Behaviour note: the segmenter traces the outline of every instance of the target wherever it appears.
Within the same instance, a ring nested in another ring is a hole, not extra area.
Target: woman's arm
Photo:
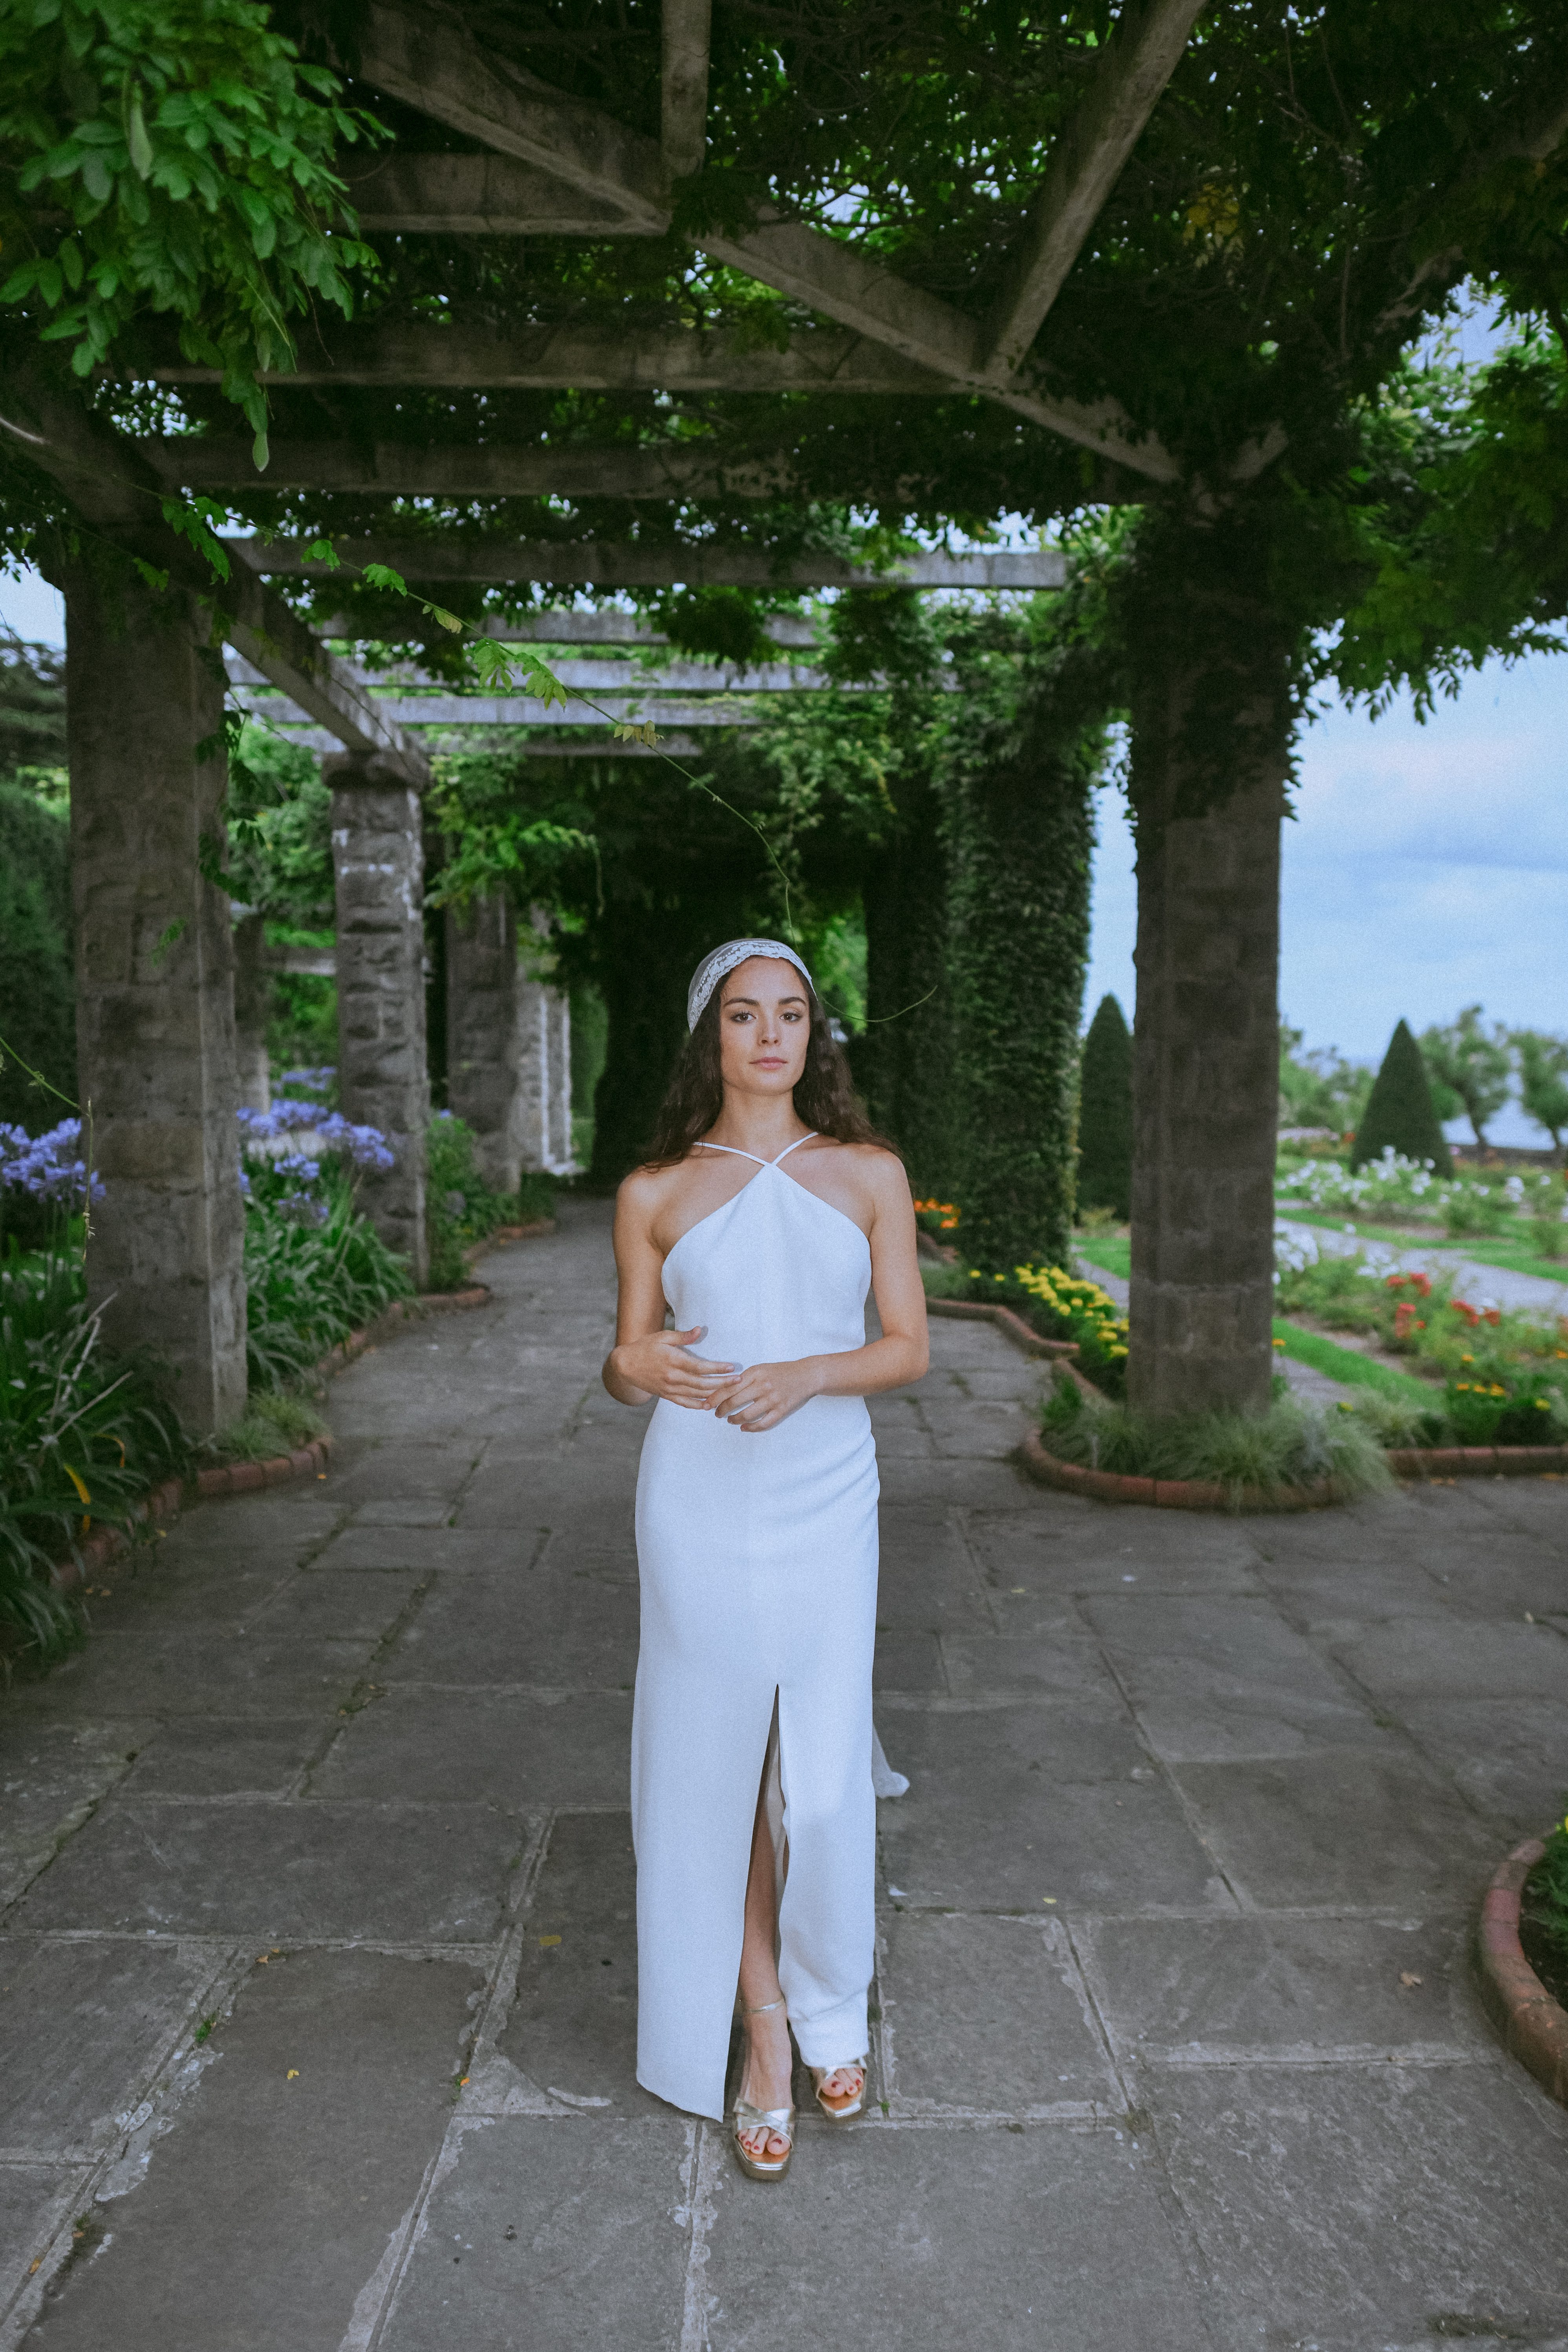
[[[614,1242],[619,1281],[616,1342],[601,1370],[604,1387],[616,1401],[637,1408],[661,1397],[691,1409],[710,1410],[716,1389],[731,1379],[737,1368],[731,1363],[709,1362],[689,1353],[690,1344],[704,1336],[705,1326],[683,1332],[665,1330],[667,1307],[662,1286],[663,1259],[648,1230],[657,1207],[657,1181],[638,1172],[624,1181],[617,1193]]]
[[[883,1336],[857,1349],[750,1367],[716,1389],[708,1401],[709,1408],[748,1433],[773,1428],[815,1395],[872,1395],[921,1380],[929,1366],[929,1343],[924,1290],[919,1272],[912,1200],[902,1166],[892,1154],[866,1154],[864,1179],[872,1194],[873,1219],[868,1237],[872,1261],[873,1291]]]

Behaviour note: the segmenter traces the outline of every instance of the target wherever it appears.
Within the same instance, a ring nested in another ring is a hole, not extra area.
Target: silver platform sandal
[[[834,2067],[810,2067],[817,2105],[828,2121],[843,2124],[859,2116],[863,2111],[868,2077],[867,2058],[858,2061],[844,2062]],[[860,2074],[860,2083],[857,2090],[838,2097],[825,2095],[823,2085],[833,2074],[857,2068]]]
[[[793,2126],[796,2111],[793,2105],[772,2110],[761,2110],[737,2095],[733,2107],[732,2140],[737,2159],[745,2177],[761,2181],[782,2179],[788,2171],[793,2157]],[[783,2158],[755,2158],[749,2153],[741,2137],[742,2132],[762,2130],[785,2139],[788,2144]],[[749,2009],[742,2003],[742,2015],[766,2014],[784,2006],[782,2000]]]

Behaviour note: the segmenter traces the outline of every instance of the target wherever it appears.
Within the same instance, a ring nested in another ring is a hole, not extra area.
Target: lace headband
[[[687,1005],[689,1031],[694,1029],[717,985],[739,966],[754,956],[785,960],[795,966],[810,987],[814,987],[809,971],[795,950],[782,942],[772,939],[744,938],[728,941],[710,952],[699,966],[689,984]]]

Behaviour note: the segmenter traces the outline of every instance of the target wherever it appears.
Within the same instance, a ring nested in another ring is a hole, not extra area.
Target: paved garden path
[[[1235,1520],[1096,1506],[1027,1486],[1007,1462],[1032,1372],[990,1329],[942,1322],[921,1389],[876,1406],[884,1481],[879,1728],[911,1791],[883,1808],[873,2118],[840,2135],[808,2121],[782,2188],[741,2179],[718,2129],[664,2108],[633,2081],[633,1877],[625,1794],[637,1601],[629,1512],[641,1423],[597,1387],[612,1296],[605,1209],[572,1204],[560,1233],[489,1260],[496,1303],[409,1328],[335,1384],[339,1464],[326,1483],[197,1509],[101,1602],[86,1651],[0,1710],[0,2228],[8,2336],[32,2352],[681,2352],[964,2346],[966,2352],[1373,2352],[1452,2337],[1568,2345],[1568,2120],[1499,2049],[1477,2005],[1467,1953],[1477,1894],[1503,1847],[1552,1816],[1568,1771],[1568,1485],[1466,1484],[1357,1511]]]

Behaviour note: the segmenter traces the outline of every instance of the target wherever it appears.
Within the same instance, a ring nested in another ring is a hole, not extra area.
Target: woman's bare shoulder
[[[649,1222],[670,1197],[685,1162],[637,1167],[621,1181],[616,1192],[616,1219],[625,1216],[638,1223]]]

